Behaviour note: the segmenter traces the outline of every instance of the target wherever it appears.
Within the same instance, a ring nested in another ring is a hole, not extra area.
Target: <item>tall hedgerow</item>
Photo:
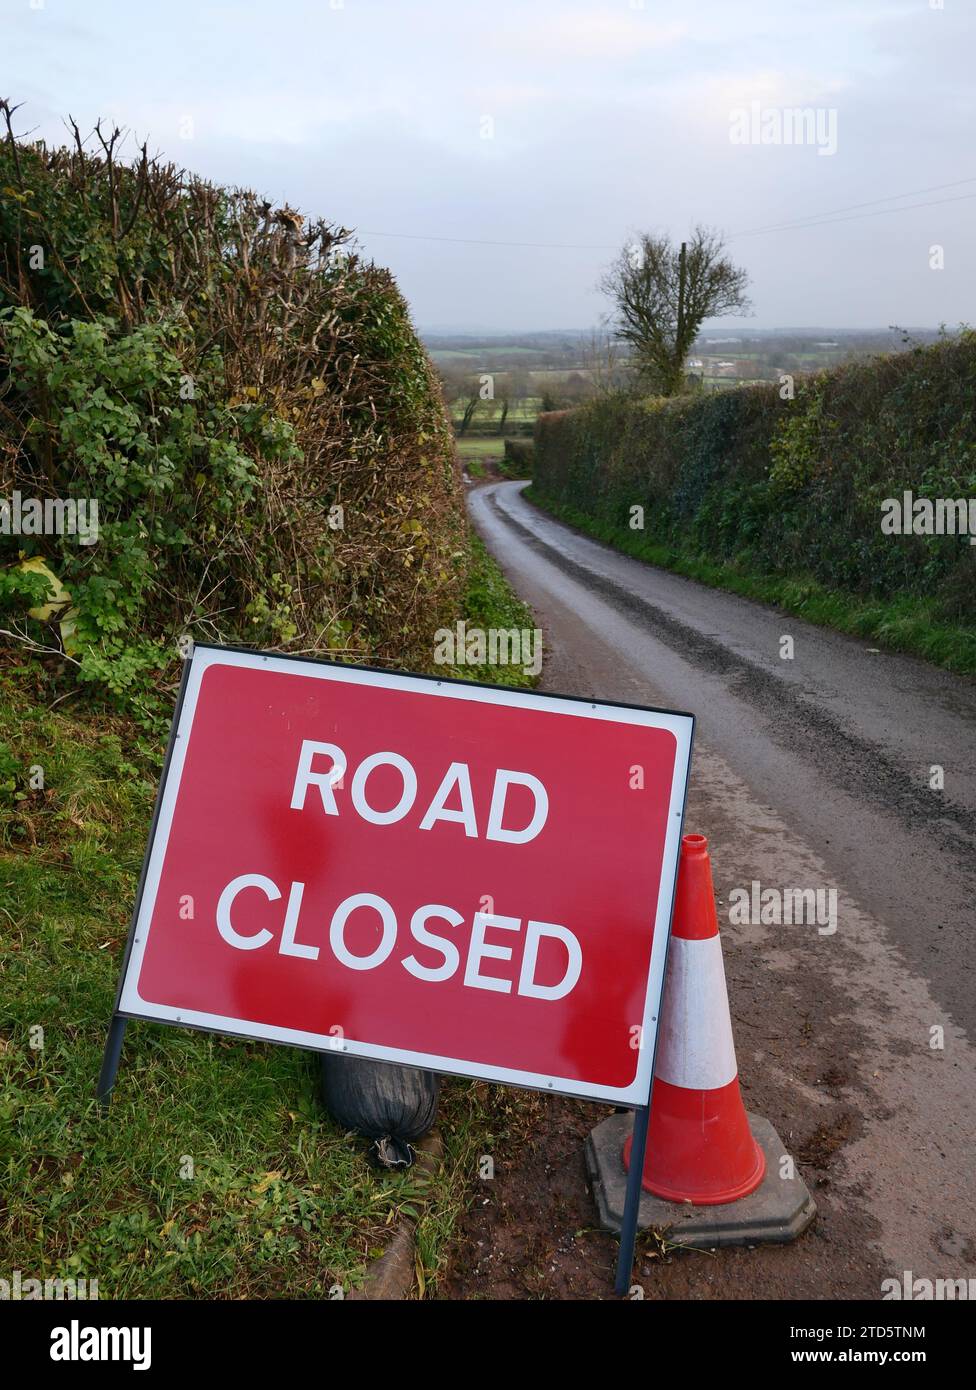
[[[858,362],[797,380],[792,397],[787,385],[761,385],[663,401],[624,395],[601,398],[578,409],[539,417],[534,450],[534,484],[539,496],[625,531],[641,515],[646,539],[679,552],[737,565],[744,573],[811,577],[827,587],[889,601],[909,596],[930,600],[936,619],[976,625],[976,548],[966,535],[884,534],[881,502],[912,492],[915,498],[976,499],[976,333],[965,331],[929,346]]]
[[[80,544],[76,535],[0,535],[0,625],[9,648],[38,655],[52,680],[74,675],[96,693],[152,719],[165,706],[179,669],[182,636],[415,666],[429,663],[433,630],[455,616],[464,581],[463,511],[452,438],[436,379],[391,274],[357,256],[346,229],[265,203],[254,192],[218,187],[141,151],[125,160],[122,133],[98,131],[59,150],[17,140],[10,105],[0,104],[8,131],[0,147],[0,498],[97,500],[98,544]]]

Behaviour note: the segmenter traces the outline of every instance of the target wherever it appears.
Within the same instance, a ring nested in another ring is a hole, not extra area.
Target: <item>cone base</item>
[[[638,1227],[667,1233],[668,1241],[678,1246],[698,1249],[788,1242],[797,1238],[815,1218],[816,1206],[800,1175],[784,1176],[779,1165],[787,1150],[782,1140],[765,1118],[748,1112],[749,1129],[765,1155],[766,1176],[758,1188],[734,1202],[708,1206],[682,1202],[670,1202],[641,1190]],[[625,1112],[609,1116],[590,1133],[585,1149],[587,1171],[601,1229],[617,1233],[621,1232],[626,1205],[628,1179],[620,1155],[633,1124],[633,1116]]]

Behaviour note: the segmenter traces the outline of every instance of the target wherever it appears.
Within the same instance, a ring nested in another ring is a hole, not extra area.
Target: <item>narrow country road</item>
[[[624,557],[543,515],[520,495],[524,484],[507,482],[472,488],[468,503],[476,526],[544,631],[543,689],[695,711],[698,723],[686,828],[709,836],[741,1077],[749,1107],[769,1117],[799,1162],[821,1210],[817,1225],[793,1247],[681,1257],[647,1274],[647,1297],[880,1297],[884,1277],[975,1278],[976,1258],[976,684]],[[836,930],[729,921],[729,894],[758,880],[763,888],[837,890]],[[577,1244],[558,1286],[563,1293],[587,1288],[569,1266],[586,1262]],[[793,659],[780,657],[785,634],[793,637]],[[944,769],[944,790],[931,787],[935,766]]]

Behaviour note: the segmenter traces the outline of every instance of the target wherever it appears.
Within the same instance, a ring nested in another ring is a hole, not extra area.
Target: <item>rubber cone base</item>
[[[765,1159],[765,1174],[759,1186],[748,1195],[724,1204],[696,1205],[689,1202],[671,1202],[642,1190],[639,1211],[639,1228],[665,1233],[673,1244],[695,1248],[792,1242],[813,1222],[817,1208],[802,1178],[794,1170],[791,1176],[782,1176],[786,1147],[766,1119],[750,1113],[748,1119],[753,1136]],[[586,1143],[586,1164],[602,1229],[620,1233],[628,1178],[622,1160],[622,1150],[634,1124],[631,1113],[613,1114],[592,1131]]]

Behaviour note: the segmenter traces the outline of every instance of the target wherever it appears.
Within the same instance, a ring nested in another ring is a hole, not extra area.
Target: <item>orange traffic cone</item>
[[[705,836],[683,836],[677,883],[668,970],[661,1016],[649,1129],[642,1187],[669,1201],[708,1205],[732,1202],[753,1192],[763,1180],[766,1159],[752,1136],[740,1093],[710,863]],[[624,1167],[629,1167],[630,1138],[623,1150]]]

